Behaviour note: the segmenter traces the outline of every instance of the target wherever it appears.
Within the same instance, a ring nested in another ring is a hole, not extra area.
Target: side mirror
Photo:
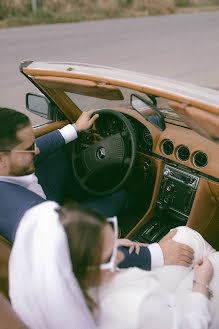
[[[45,96],[41,95],[31,94],[33,93],[27,93],[26,96],[26,106],[27,110],[35,114],[48,120],[56,121],[57,113],[58,108],[48,100]]]
[[[131,94],[130,101],[132,108],[138,112],[148,121],[152,124],[159,129],[163,131],[166,127],[164,117],[163,115],[156,106],[151,100],[149,101],[137,95],[133,94]]]

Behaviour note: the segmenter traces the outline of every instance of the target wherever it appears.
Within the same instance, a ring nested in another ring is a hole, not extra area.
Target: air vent
[[[179,160],[184,162],[188,160],[190,156],[190,151],[188,147],[184,145],[180,145],[182,146],[179,146],[177,150],[176,155],[178,159]]]
[[[174,149],[174,145],[173,145],[172,141],[167,139],[167,140],[162,141],[161,145],[161,149],[162,153],[168,156],[172,154]]]
[[[208,162],[208,158],[206,154],[205,153],[201,151],[198,151],[194,153],[193,158],[193,164],[198,168],[202,168],[206,166]]]

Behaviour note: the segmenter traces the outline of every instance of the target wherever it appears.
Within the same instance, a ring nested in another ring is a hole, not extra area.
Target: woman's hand
[[[212,278],[213,274],[213,268],[212,264],[207,257],[203,257],[195,263],[194,268],[194,277],[195,281],[200,282],[207,285],[209,284]]]
[[[129,248],[129,254],[131,254],[135,249],[136,254],[139,254],[140,250],[140,248],[141,246],[146,247],[148,246],[148,244],[135,242],[128,239],[119,239],[117,240],[118,246],[130,247]]]
[[[212,291],[209,289],[208,285],[210,282],[212,278],[213,274],[213,267],[211,263],[208,259],[207,257],[203,257],[195,263],[194,268],[194,275],[193,288],[193,292],[198,292],[204,294],[206,297],[210,299],[213,295]]]

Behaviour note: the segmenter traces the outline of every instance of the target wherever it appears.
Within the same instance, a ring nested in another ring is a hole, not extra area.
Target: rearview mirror
[[[33,113],[48,120],[55,120],[56,114],[56,106],[53,105],[46,97],[42,95],[38,95],[30,93],[27,93],[26,96],[26,109]]]
[[[137,95],[133,94],[131,94],[131,98],[130,100],[132,108],[137,111],[148,121],[152,124],[159,129],[163,131],[166,127],[164,117],[163,115],[156,106],[156,105],[149,101]]]

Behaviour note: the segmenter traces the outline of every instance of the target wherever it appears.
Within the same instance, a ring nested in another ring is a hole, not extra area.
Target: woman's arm
[[[194,292],[189,293],[185,298],[178,299],[172,294],[166,292],[158,288],[145,297],[141,302],[139,309],[138,320],[138,324],[137,328],[142,329],[148,329],[146,328],[155,329],[165,328],[172,329],[208,329],[212,319],[211,309],[210,302],[202,293]]]
[[[212,318],[210,302],[210,291],[208,287],[213,275],[213,267],[210,261],[205,256],[195,263],[194,268],[194,278],[192,291],[184,297],[177,297],[165,291],[160,289],[160,287],[155,285],[154,289],[150,291],[141,303],[139,315],[139,328],[145,328],[144,323],[149,323],[150,329],[168,328],[169,329],[208,329]]]

